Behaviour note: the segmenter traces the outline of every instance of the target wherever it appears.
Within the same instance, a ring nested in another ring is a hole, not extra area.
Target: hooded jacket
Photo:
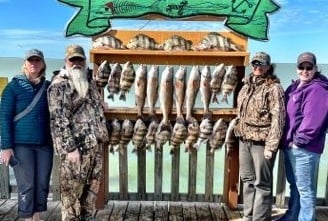
[[[309,82],[298,88],[300,80],[293,82],[287,89],[285,93],[285,99],[287,114],[285,127],[282,142],[284,148],[288,148],[291,143],[299,147],[315,153],[321,154],[323,151],[328,123],[328,79],[319,73],[316,73],[313,79]]]
[[[244,85],[238,94],[237,103],[239,123],[235,126],[235,136],[245,140],[260,141],[264,141],[266,150],[273,152],[277,151],[283,131],[285,117],[284,96],[284,91],[278,78],[272,74],[266,74],[262,76],[255,77],[252,73],[250,76],[244,79]]]

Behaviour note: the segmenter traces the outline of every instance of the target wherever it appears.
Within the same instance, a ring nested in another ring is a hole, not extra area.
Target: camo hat
[[[271,59],[269,55],[267,53],[263,52],[257,52],[253,57],[251,60],[251,63],[255,62],[253,61],[258,61],[266,65],[270,65],[271,61]]]
[[[40,50],[36,49],[31,49],[27,51],[26,50],[25,57],[24,59],[27,60],[32,57],[34,56],[40,58],[44,63],[44,56],[42,52]]]
[[[298,67],[301,63],[306,62],[307,62],[313,65],[314,67],[316,64],[316,57],[313,53],[309,52],[305,52],[303,53],[298,56],[297,63]]]
[[[69,59],[73,57],[80,57],[84,59],[86,59],[85,52],[84,54],[84,49],[79,45],[71,45],[67,47],[65,55],[66,59]]]

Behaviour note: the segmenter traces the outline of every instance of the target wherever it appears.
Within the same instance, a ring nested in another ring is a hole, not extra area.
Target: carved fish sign
[[[94,36],[106,31],[111,26],[110,19],[121,18],[136,18],[151,14],[157,14],[172,19],[176,19],[190,17],[200,15],[208,15],[222,17],[226,17],[225,25],[234,31],[248,37],[258,40],[268,40],[268,28],[269,24],[268,13],[273,13],[281,7],[272,0],[179,0],[111,0],[99,0],[95,1],[89,0],[57,0],[73,7],[79,7],[80,9],[76,15],[71,19],[66,28],[66,37],[75,35]]]

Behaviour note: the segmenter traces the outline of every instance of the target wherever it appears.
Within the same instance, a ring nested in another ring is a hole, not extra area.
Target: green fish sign
[[[222,17],[226,17],[225,25],[234,31],[248,37],[258,40],[268,40],[268,32],[269,20],[266,14],[272,13],[280,8],[273,0],[177,0],[96,0],[58,0],[58,1],[80,9],[76,15],[71,20],[68,24],[66,30],[66,37],[76,35],[93,36],[104,32],[111,27],[110,19],[121,18],[136,18],[150,14],[156,14],[173,19],[185,18],[200,15],[208,15]]]

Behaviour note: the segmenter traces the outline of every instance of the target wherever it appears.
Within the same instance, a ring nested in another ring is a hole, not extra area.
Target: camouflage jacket
[[[72,82],[63,71],[59,73],[52,79],[52,83],[48,89],[48,97],[50,116],[51,135],[52,135],[54,146],[57,153],[61,154],[71,152],[78,148],[81,150],[86,150],[94,147],[95,146],[108,141],[108,132],[106,126],[106,120],[104,116],[102,101],[102,98],[98,90],[94,81],[90,81],[89,88],[86,98],[78,98]]]
[[[277,151],[278,147],[283,131],[285,120],[284,91],[279,82],[279,80],[275,75],[271,75],[255,78],[251,75],[250,77],[244,79],[244,85],[238,94],[237,103],[239,121],[235,128],[235,135],[245,140],[261,141],[265,141],[265,148],[270,151]]]

